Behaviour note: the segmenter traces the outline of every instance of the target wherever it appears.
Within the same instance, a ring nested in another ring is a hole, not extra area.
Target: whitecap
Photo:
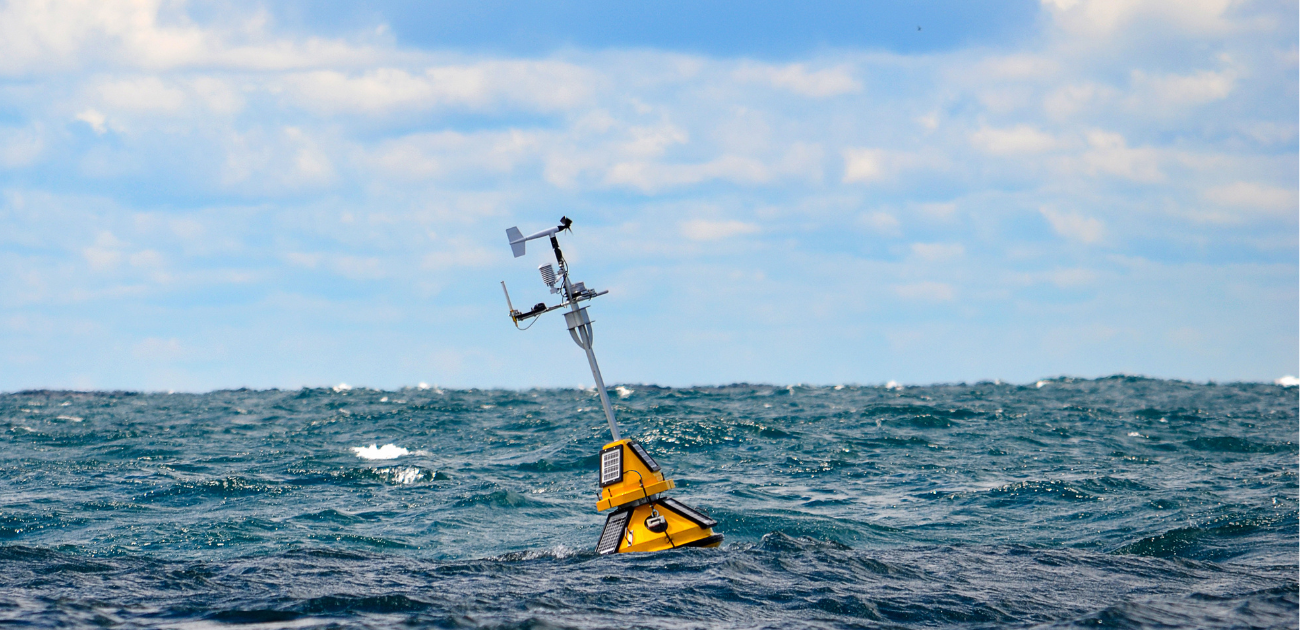
[[[75,416],[65,415],[59,415],[55,418],[59,420],[64,420],[74,422],[82,422],[85,418]]]
[[[1046,385],[1048,381],[1040,380],[1035,383],[1035,387],[1040,389]]]
[[[896,381],[890,380],[885,386],[887,390],[902,390],[903,386]]]
[[[409,454],[408,449],[390,443],[378,448],[375,443],[367,447],[352,447],[351,450],[360,458],[370,460],[383,460],[394,459]]]
[[[331,388],[335,392],[340,392],[347,391],[352,389],[352,387],[345,383],[341,383]]]
[[[559,545],[550,549],[531,550],[516,552],[511,552],[491,559],[503,562],[530,561],[544,559],[565,559],[577,555],[578,551],[563,545]]]
[[[424,477],[424,473],[420,468],[407,466],[409,467],[397,467],[377,469],[374,472],[389,481],[396,484],[403,485],[409,485],[419,481]]]
[[[614,389],[620,398],[626,398],[632,395],[635,390],[630,389],[624,386],[619,385]]]
[[[1285,387],[1291,387],[1300,386],[1300,378],[1291,375],[1287,375],[1275,380],[1273,384]]]

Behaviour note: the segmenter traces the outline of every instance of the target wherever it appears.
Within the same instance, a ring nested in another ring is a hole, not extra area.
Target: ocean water
[[[809,628],[985,628],[1004,627],[1195,628],[1298,627],[1298,389],[1265,384],[1202,384],[1114,376],[1097,380],[1056,379],[1029,386],[988,383],[905,388],[762,386],[674,389],[630,385],[613,395],[625,434],[639,437],[679,486],[671,495],[712,515],[727,538],[722,547],[601,557],[592,552],[605,515],[595,513],[597,454],[609,435],[594,391],[369,390],[222,391],[205,394],[37,391],[0,395],[0,623],[10,626],[62,627]]]

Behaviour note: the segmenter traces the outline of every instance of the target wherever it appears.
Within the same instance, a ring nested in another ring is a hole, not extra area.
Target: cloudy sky
[[[1173,0],[864,3],[524,2],[208,2],[33,0],[0,5],[0,391],[40,387],[169,390],[349,384],[388,388],[424,382],[455,387],[576,386],[592,382],[585,361],[554,314],[522,333],[509,323],[499,282],[505,279],[517,305],[549,299],[535,269],[550,258],[544,246],[513,260],[504,229],[540,230],[569,215],[575,228],[562,239],[577,280],[611,292],[593,303],[597,352],[609,382],[662,384],[945,382],[1125,373],[1196,380],[1270,380],[1298,371],[1297,24],[1295,1]]]

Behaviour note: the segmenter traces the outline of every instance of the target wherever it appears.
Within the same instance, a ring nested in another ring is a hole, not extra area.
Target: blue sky
[[[944,382],[1126,373],[1196,380],[1270,380],[1300,371],[1296,3],[1222,0],[1048,0],[1038,2],[792,3],[424,2],[98,2],[66,1],[0,3],[0,327],[0,390],[45,387],[175,390],[316,385],[506,387],[587,385],[592,379],[557,315],[521,334],[509,323],[498,283],[505,279],[518,305],[548,298],[536,274],[546,249],[511,259],[504,228],[543,229],[567,214],[576,223],[564,243],[577,280],[612,291],[593,305],[597,352],[609,382],[659,384]]]

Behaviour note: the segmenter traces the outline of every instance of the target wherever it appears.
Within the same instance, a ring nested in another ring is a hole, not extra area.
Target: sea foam
[[[368,460],[385,460],[394,459],[409,454],[408,449],[390,443],[379,448],[375,443],[367,447],[352,447],[351,450],[360,458]]]

